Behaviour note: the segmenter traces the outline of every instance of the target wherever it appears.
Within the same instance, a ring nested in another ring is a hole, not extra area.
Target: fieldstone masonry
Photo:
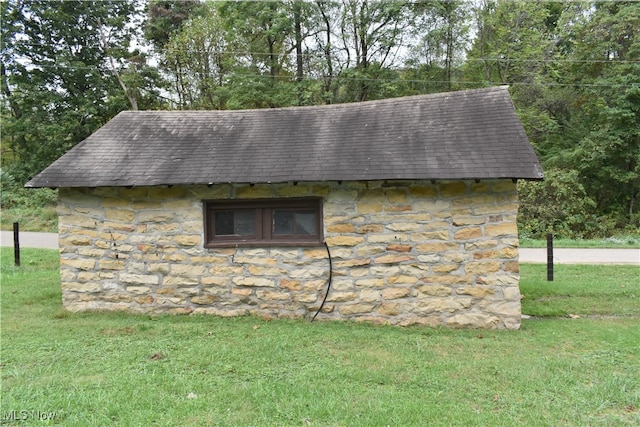
[[[70,311],[97,310],[123,310],[140,313],[209,314],[228,316],[252,315],[296,318],[313,317],[323,300],[329,276],[329,261],[326,247],[204,248],[202,199],[247,199],[322,196],[324,236],[332,258],[333,269],[331,289],[318,320],[352,320],[384,324],[519,329],[521,316],[519,287],[516,184],[509,180],[479,181],[397,181],[325,182],[290,184],[227,184],[210,186],[61,188],[59,192],[61,279],[64,306]]]

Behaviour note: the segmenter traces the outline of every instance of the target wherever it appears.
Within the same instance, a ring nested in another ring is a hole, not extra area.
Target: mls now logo
[[[50,421],[54,420],[58,414],[56,412],[33,410],[12,410],[10,411],[3,411],[1,419],[3,421],[24,421],[29,420]]]

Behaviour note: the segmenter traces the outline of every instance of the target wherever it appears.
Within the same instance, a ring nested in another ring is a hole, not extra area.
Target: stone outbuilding
[[[339,105],[236,111],[124,111],[28,182],[26,186],[59,188],[60,273],[64,308],[72,311],[119,310],[141,313],[239,315],[361,321],[384,324],[518,329],[521,317],[519,284],[516,180],[542,180],[542,169],[516,114],[506,86]]]

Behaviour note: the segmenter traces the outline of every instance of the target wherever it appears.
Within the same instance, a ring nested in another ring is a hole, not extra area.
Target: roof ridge
[[[332,108],[365,107],[386,104],[391,104],[400,102],[404,103],[408,103],[412,101],[442,97],[450,97],[461,96],[485,92],[496,92],[505,91],[508,93],[509,85],[499,85],[487,87],[446,92],[440,92],[425,94],[419,94],[380,99],[361,101],[334,103],[336,104],[324,104],[267,108],[231,109],[217,110],[213,109],[167,110],[124,110],[117,114],[126,113],[141,114],[148,113],[187,114],[187,115],[210,112],[233,112],[237,113],[244,112],[252,112],[302,110]]]

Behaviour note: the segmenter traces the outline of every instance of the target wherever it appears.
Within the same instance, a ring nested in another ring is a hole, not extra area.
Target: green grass
[[[116,425],[285,426],[562,425],[638,425],[640,421],[640,317],[630,304],[622,316],[567,318],[535,318],[524,321],[520,331],[491,331],[385,327],[351,323],[280,320],[267,321],[250,317],[224,319],[211,316],[152,316],[106,313],[71,314],[62,309],[57,270],[57,251],[24,249],[21,268],[12,266],[12,248],[2,248],[1,331],[2,414],[13,411],[56,412],[52,424],[70,426]],[[591,269],[584,266],[558,266],[555,283],[534,295],[544,272],[534,265],[524,265],[522,271],[526,310],[530,299],[567,293],[573,295],[590,287],[579,283],[594,275],[593,287],[613,282],[606,291],[590,294],[616,315],[621,299],[638,300],[637,283],[630,294],[623,287],[634,285],[620,266]],[[30,418],[7,425],[43,425],[47,423]],[[576,314],[582,305],[570,297],[565,302]]]
[[[547,281],[546,264],[521,264],[521,292],[524,297],[522,301],[522,310],[524,314],[535,316],[623,316],[640,318],[640,268],[636,266],[575,265],[555,265],[554,270],[554,282]]]

